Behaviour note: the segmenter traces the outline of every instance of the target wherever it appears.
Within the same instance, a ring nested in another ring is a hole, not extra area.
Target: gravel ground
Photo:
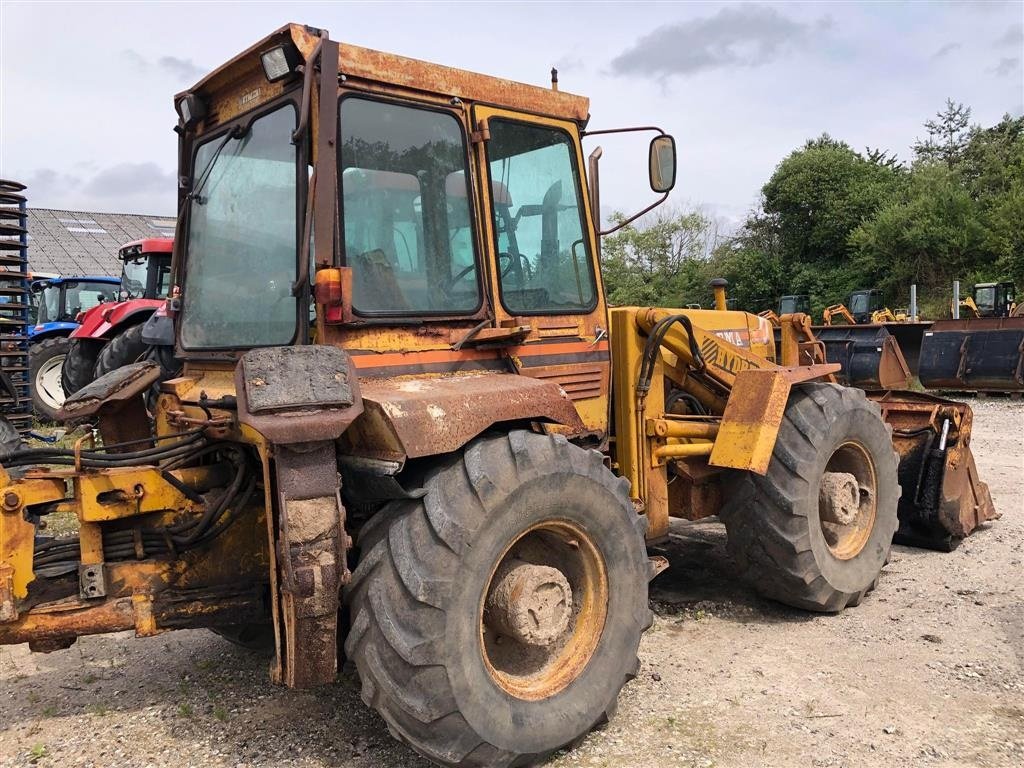
[[[651,585],[657,622],[641,643],[642,674],[622,692],[617,718],[574,751],[554,758],[556,768],[658,766],[1021,766],[1024,754],[1024,402],[992,399],[970,401],[976,412],[974,452],[1003,517],[948,554],[896,547],[879,587],[861,606],[836,616],[813,616],[763,601],[732,578],[722,528],[716,521],[675,525],[666,552],[673,566]],[[21,646],[0,649],[0,766],[342,766],[346,768],[424,768],[429,765],[390,739],[381,720],[361,705],[356,679],[348,673],[335,688],[314,692],[287,691],[268,684],[265,659],[241,651],[209,633],[194,630],[138,640],[122,635],[83,639],[67,651],[37,656]]]

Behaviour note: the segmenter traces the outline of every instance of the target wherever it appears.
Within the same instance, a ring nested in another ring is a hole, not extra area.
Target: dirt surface
[[[573,752],[555,757],[550,766],[637,766],[1019,766],[1024,764],[1024,403],[1001,400],[971,400],[976,413],[974,451],[1002,517],[949,554],[897,547],[877,590],[861,606],[836,616],[813,616],[763,601],[733,579],[719,523],[676,524],[666,551],[672,567],[654,582],[651,595],[658,619],[643,641],[641,675],[622,693],[617,718]],[[335,688],[314,693],[285,691],[266,682],[266,661],[199,630],[134,641],[126,635],[83,639],[68,651],[34,656],[23,646],[0,649],[0,766],[343,766],[347,768],[424,768],[429,765],[390,739],[381,720],[362,706],[355,677],[347,673]]]

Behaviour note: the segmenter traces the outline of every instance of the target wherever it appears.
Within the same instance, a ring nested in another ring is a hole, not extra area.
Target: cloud
[[[954,52],[962,47],[960,43],[951,42],[945,44],[938,49],[931,57],[934,61],[945,57]]]
[[[997,46],[1019,47],[1024,44],[1024,24],[1020,23],[1009,25],[1003,35],[1002,35],[994,41]]]
[[[82,180],[79,176],[63,173],[47,167],[42,167],[34,170],[26,177],[18,179],[26,185],[30,205],[35,197],[40,196],[47,197],[51,195],[74,190],[81,186]]]
[[[84,194],[98,198],[110,198],[121,197],[133,193],[145,194],[174,192],[176,188],[176,173],[162,170],[157,164],[151,162],[139,163],[125,162],[103,169],[90,179],[81,189]]]
[[[199,80],[207,72],[206,68],[196,64],[190,59],[183,59],[171,56],[163,56],[157,60],[158,66],[165,71],[182,80],[195,81]]]
[[[184,59],[172,56],[162,56],[152,61],[133,49],[126,49],[121,52],[121,57],[129,66],[141,72],[146,72],[154,68],[180,82],[193,82],[198,80],[207,72],[206,68],[198,65],[190,59]]]
[[[560,72],[571,72],[585,70],[585,63],[581,57],[572,55],[564,55],[554,62],[554,67]]]
[[[1003,77],[1022,73],[1021,63],[1021,59],[1016,57],[1003,57],[991,71],[999,77]]]
[[[756,67],[770,62],[785,54],[796,44],[807,40],[813,31],[826,31],[831,25],[831,19],[823,18],[813,25],[797,22],[781,14],[774,8],[761,5],[746,4],[725,7],[710,16],[663,25],[637,40],[632,46],[611,61],[611,71],[620,75],[688,75],[708,70],[732,67]]]

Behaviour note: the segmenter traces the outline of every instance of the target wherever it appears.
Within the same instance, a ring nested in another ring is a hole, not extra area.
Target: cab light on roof
[[[297,49],[289,45],[280,45],[264,52],[260,55],[262,66],[266,77],[269,82],[275,82],[292,74],[301,62]]]
[[[188,93],[183,96],[176,104],[178,113],[184,127],[188,128],[199,122],[206,114],[206,105],[196,94]]]

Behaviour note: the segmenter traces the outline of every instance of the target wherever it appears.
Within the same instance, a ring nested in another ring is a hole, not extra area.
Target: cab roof
[[[123,255],[130,250],[140,253],[171,253],[173,249],[174,238],[144,238],[138,240],[132,241],[123,245],[119,248],[119,255]]]
[[[476,102],[582,122],[589,117],[589,99],[566,92],[532,85],[352,45],[341,43],[339,47],[338,71],[349,79],[460,99],[465,102]],[[260,67],[259,54],[277,45],[291,42],[307,60],[320,40],[321,29],[292,23],[282,27],[215,70],[197,83],[189,92],[210,96],[228,89],[233,82],[250,74]]]

